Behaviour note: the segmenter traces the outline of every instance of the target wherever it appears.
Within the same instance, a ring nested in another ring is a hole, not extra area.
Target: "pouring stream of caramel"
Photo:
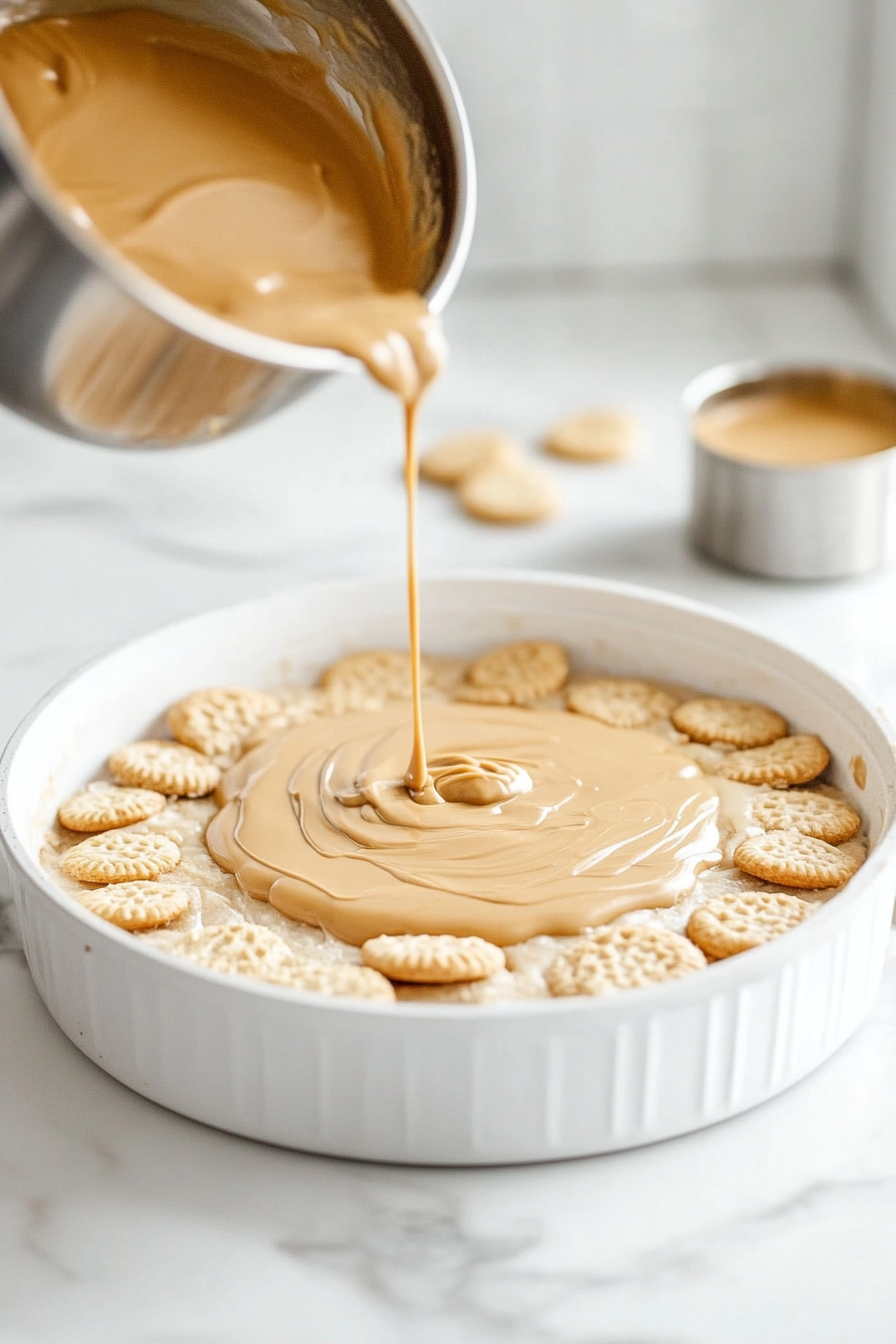
[[[412,242],[410,186],[372,143],[331,86],[325,67],[295,52],[260,49],[228,33],[149,10],[131,10],[20,22],[0,32],[0,83],[43,175],[59,190],[77,224],[100,234],[143,271],[192,303],[240,326],[302,345],[332,347],[362,360],[373,377],[402,400],[405,412],[410,647],[413,673],[413,746],[407,776],[408,788],[423,795],[428,781],[420,690],[420,642],[416,539],[416,421],[420,399],[443,365],[446,351],[440,324],[416,289],[426,241]]]
[[[404,404],[408,607],[413,694],[411,755],[408,767],[406,709],[306,724],[253,751],[228,774],[207,840],[211,854],[253,895],[353,943],[382,932],[478,933],[504,944],[540,933],[571,933],[640,906],[669,904],[691,888],[700,869],[718,860],[718,795],[691,760],[652,734],[610,729],[568,714],[454,704],[430,707],[426,716],[436,749],[428,762],[423,731],[416,526],[416,426],[420,400],[445,360],[442,328],[417,291],[426,239],[413,243],[411,185],[385,152],[379,154],[318,63],[293,51],[260,49],[233,35],[152,11],[132,10],[15,22],[0,33],[0,82],[41,172],[61,197],[72,219],[166,288],[232,324],[303,345],[332,347],[355,357]]]

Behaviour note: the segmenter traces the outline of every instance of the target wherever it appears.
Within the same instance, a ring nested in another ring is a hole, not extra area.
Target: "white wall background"
[[[858,183],[854,249],[860,282],[890,325],[896,328],[896,0],[871,0],[868,47],[866,129],[862,169]]]
[[[683,268],[722,264],[832,263],[844,257],[857,231],[850,207],[856,187],[853,168],[863,123],[868,4],[886,12],[889,82],[874,111],[894,142],[879,147],[896,165],[896,0],[415,0],[454,67],[471,119],[479,159],[481,200],[471,268],[480,272],[524,268]],[[870,228],[861,233],[869,259],[881,250],[878,236]],[[896,172],[884,203],[896,225]],[[896,248],[889,260],[896,306]]]

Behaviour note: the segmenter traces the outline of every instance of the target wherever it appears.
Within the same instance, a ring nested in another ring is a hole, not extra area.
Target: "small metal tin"
[[[874,370],[825,366],[788,366],[756,362],[720,365],[701,374],[686,387],[682,399],[694,446],[691,524],[693,545],[710,557],[741,570],[769,577],[810,580],[842,578],[876,570],[896,554],[896,446],[858,457],[794,467],[745,461],[709,448],[697,439],[693,426],[699,411],[737,397],[764,392],[804,393],[843,406],[858,406],[885,399],[896,405],[896,379]]]

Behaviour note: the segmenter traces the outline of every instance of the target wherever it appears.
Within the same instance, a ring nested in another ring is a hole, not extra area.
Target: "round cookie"
[[[222,973],[266,980],[279,975],[294,962],[293,954],[287,943],[271,930],[259,925],[237,921],[231,921],[224,924],[209,926],[185,935],[168,949],[202,967]]]
[[[566,705],[569,710],[595,719],[609,726],[630,729],[641,728],[669,715],[677,703],[677,697],[670,692],[645,681],[619,678],[600,678],[570,686],[566,694]]]
[[[109,758],[109,770],[116,782],[122,785],[151,789],[170,796],[201,797],[213,792],[220,780],[220,769],[205,756],[182,744],[164,740],[146,740],[133,743],[118,750]]]
[[[172,705],[168,712],[167,721],[172,734],[179,742],[208,756],[228,755],[238,750],[245,736],[261,722],[278,714],[281,708],[277,699],[267,693],[244,688],[214,687],[197,691]]]
[[[459,499],[466,512],[481,521],[502,524],[526,524],[545,520],[555,515],[559,507],[559,499],[554,485],[550,478],[532,468],[521,465],[517,467],[499,466],[487,467],[470,473],[463,478],[459,487]]]
[[[553,996],[589,995],[599,996],[616,991],[643,987],[682,977],[707,965],[703,953],[689,940],[667,929],[644,925],[618,925],[601,929],[583,938],[561,953],[549,966],[546,973],[547,987]]]
[[[562,646],[551,641],[539,640],[524,640],[501,646],[475,661],[468,670],[467,681],[470,686],[508,693],[510,704],[526,704],[558,692],[566,682],[569,672],[568,658]]]
[[[117,831],[91,837],[75,845],[66,852],[59,866],[65,876],[82,882],[103,884],[150,880],[174,869],[180,861],[180,850],[173,841],[162,835]]]
[[[365,942],[361,949],[363,962],[392,980],[428,984],[447,984],[482,980],[492,975],[505,966],[504,953],[500,948],[478,937],[458,937],[446,934],[438,935],[421,934],[417,935],[382,935]]]
[[[809,837],[796,830],[777,830],[743,841],[735,851],[733,858],[736,866],[743,871],[764,881],[800,889],[823,889],[841,886],[852,877],[861,865],[860,859],[848,854],[821,840]]]
[[[396,997],[395,991],[389,980],[377,971],[367,967],[344,963],[326,963],[305,960],[296,962],[282,971],[267,977],[268,982],[278,984],[299,991],[310,992],[337,997],[352,997],[369,1001],[394,1002]]]
[[[517,442],[511,435],[499,430],[474,430],[448,436],[430,447],[420,458],[420,476],[433,483],[456,487],[468,473],[498,466],[505,467],[518,465],[520,455]]]
[[[152,881],[132,881],[104,887],[80,894],[77,899],[82,906],[104,920],[128,931],[144,931],[162,926],[184,913],[190,905],[191,895],[198,894],[195,888]]]
[[[740,749],[750,749],[766,746],[785,736],[788,731],[787,722],[780,714],[764,705],[744,700],[704,697],[687,701],[677,706],[671,714],[673,726],[696,742],[709,745],[718,742]]]
[[[807,783],[816,778],[826,769],[830,761],[830,754],[821,739],[814,735],[803,734],[779,738],[768,746],[734,752],[724,757],[716,768],[719,775],[739,782],[781,788]]]
[[[111,785],[93,785],[74,795],[61,805],[58,812],[59,823],[68,829],[79,832],[96,833],[136,824],[160,812],[168,803],[164,794],[143,788],[124,788]]]
[[[585,462],[608,462],[626,457],[631,453],[637,438],[637,422],[626,412],[610,408],[598,408],[568,416],[556,423],[545,435],[544,446],[550,453],[568,459]]]
[[[861,816],[851,805],[842,800],[806,790],[781,792],[760,797],[754,802],[752,810],[753,819],[767,831],[793,830],[835,846],[855,838],[861,827]]]
[[[476,686],[468,684],[461,684],[454,693],[454,700],[461,702],[485,705],[507,706],[514,703],[511,693],[506,687],[496,686]]]
[[[813,911],[814,905],[792,894],[777,892],[756,891],[727,894],[707,901],[693,912],[687,926],[687,936],[710,958],[717,961],[753,948],[794,928]]]
[[[375,650],[347,655],[326,669],[320,679],[320,685],[342,701],[357,701],[360,705],[377,700],[410,698],[412,693],[411,667],[409,653],[397,650]],[[423,658],[421,662],[421,682],[424,687],[432,681],[432,669]]]

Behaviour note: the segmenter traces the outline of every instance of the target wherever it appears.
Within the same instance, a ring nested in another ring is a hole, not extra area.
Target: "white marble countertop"
[[[386,1344],[411,1334],[434,1344],[776,1344],[889,1344],[896,1336],[891,1250],[896,1232],[896,945],[876,1008],[856,1037],[816,1075],[764,1108],[700,1134],[622,1155],[541,1167],[469,1172],[379,1168],[292,1154],[223,1135],[169,1114],[122,1088],[79,1055],[45,1013],[7,927],[0,993],[0,1344]],[[828,285],[804,286],[635,289],[624,292],[461,293],[448,316],[454,363],[425,413],[424,436],[491,421],[534,439],[555,414],[602,400],[630,406],[643,417],[647,441],[637,461],[603,469],[548,463],[567,500],[561,518],[540,528],[503,532],[466,521],[450,496],[426,488],[420,505],[424,565],[523,565],[622,577],[713,602],[798,645],[853,679],[896,715],[896,572],[830,585],[759,582],[710,566],[689,552],[682,531],[687,501],[687,452],[676,404],[682,383],[711,362],[760,354],[893,362],[847,296]],[[0,414],[0,740],[51,682],[91,655],[166,620],[316,576],[401,568],[402,497],[395,408],[366,382],[341,378],[269,423],[207,450],[135,456],[78,447]]]

